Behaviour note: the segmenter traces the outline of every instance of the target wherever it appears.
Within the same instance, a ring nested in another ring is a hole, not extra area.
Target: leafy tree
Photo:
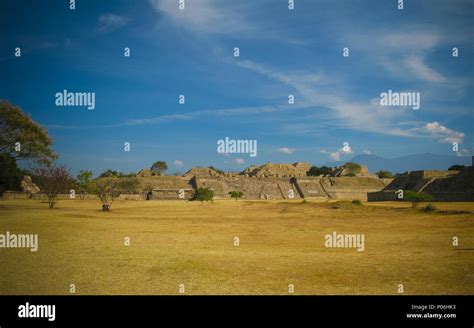
[[[360,172],[362,168],[359,164],[351,162],[347,162],[344,166],[346,169],[356,173],[358,173]]]
[[[107,169],[107,170],[100,174],[99,177],[100,178],[106,178],[119,177],[120,173],[116,171],[111,169]]]
[[[308,172],[308,175],[311,176],[329,175],[333,173],[333,169],[329,167],[325,166],[320,167],[312,166]]]
[[[120,195],[117,186],[118,179],[114,178],[99,178],[94,181],[91,185],[92,192],[98,196],[102,204],[102,211],[110,211],[111,206],[115,199]]]
[[[99,178],[94,181],[91,185],[91,190],[98,196],[102,203],[102,211],[110,211],[112,205],[115,199],[123,193],[133,193],[137,191],[139,186],[139,182],[137,178]]]
[[[3,195],[3,192],[10,190],[19,190],[21,183],[22,172],[17,166],[15,159],[10,156],[10,154],[0,154],[0,195]]]
[[[84,170],[80,170],[78,175],[76,176],[80,189],[80,195],[81,199],[84,199],[86,192],[89,191],[92,180],[93,173],[90,171]]]
[[[53,142],[49,136],[45,128],[34,121],[19,108],[4,100],[0,100],[0,153],[5,154],[9,154],[11,158],[16,160],[25,159],[29,159],[41,164],[49,164],[57,158],[57,155],[52,151],[51,146]]]
[[[150,170],[154,172],[157,175],[161,175],[166,172],[166,171],[168,168],[167,163],[163,161],[157,161],[151,166]]]
[[[130,194],[131,193],[135,193],[139,190],[140,184],[139,180],[135,177],[132,178],[129,177],[125,178],[121,178],[118,184],[118,188],[120,191],[120,193],[126,193]]]
[[[413,208],[417,207],[419,202],[425,202],[430,201],[432,200],[432,196],[428,194],[420,192],[421,193],[419,193],[412,191],[406,191],[404,197],[405,200],[412,202],[412,206]]]
[[[48,200],[49,208],[52,209],[56,203],[56,198],[59,193],[69,193],[70,189],[74,187],[75,183],[74,179],[69,172],[64,166],[58,166],[51,165],[47,166],[38,167],[32,170],[33,181],[42,191],[46,193]]]
[[[231,198],[235,198],[235,202],[236,201],[243,196],[243,192],[237,191],[231,191],[230,193],[229,191],[229,196],[230,194]]]
[[[448,170],[457,170],[459,171],[463,169],[464,168],[466,167],[463,165],[453,165],[449,167]]]
[[[375,174],[380,178],[394,178],[393,174],[391,172],[382,170],[380,170]]]
[[[198,188],[197,188],[194,195],[193,200],[204,201],[213,201],[214,193],[210,188],[204,188],[200,187]]]

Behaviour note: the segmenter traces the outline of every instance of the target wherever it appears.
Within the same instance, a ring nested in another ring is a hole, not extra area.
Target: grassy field
[[[217,201],[210,203],[167,201],[123,201],[114,203],[111,212],[101,212],[99,201],[89,200],[60,201],[55,209],[49,210],[46,203],[34,200],[0,201],[0,232],[39,234],[39,250],[0,248],[0,294],[68,294],[70,284],[76,285],[76,294],[179,294],[179,284],[184,284],[186,294],[288,294],[288,284],[294,284],[295,294],[397,294],[397,284],[403,284],[405,294],[474,294],[474,251],[462,250],[474,247],[474,203],[435,203],[441,213],[425,213],[409,208],[410,204],[390,202],[355,205],[348,202],[329,203],[268,201]],[[365,234],[365,251],[359,252],[354,249],[328,248],[324,247],[324,235],[333,233]],[[458,250],[454,250],[452,244],[453,235],[459,238]],[[124,246],[124,237],[130,237],[131,246]],[[240,246],[234,246],[235,236],[240,237]]]

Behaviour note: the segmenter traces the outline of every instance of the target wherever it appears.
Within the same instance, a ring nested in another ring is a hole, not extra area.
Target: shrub
[[[236,201],[243,196],[243,192],[237,191],[231,191],[230,193],[229,191],[229,196],[230,194],[231,198],[235,198]]]
[[[360,172],[362,168],[359,164],[351,162],[347,162],[344,166],[347,170],[357,173],[359,173]]]
[[[380,170],[375,174],[380,178],[394,178],[393,174],[391,172],[382,170]]]
[[[205,201],[213,201],[214,193],[210,188],[203,188],[201,187],[196,189],[194,196],[192,200]]]
[[[406,191],[404,196],[404,200],[406,200],[412,202],[412,207],[417,207],[418,203],[421,202],[430,201],[432,198],[432,196],[424,193],[419,193],[412,191]]]
[[[460,171],[464,168],[466,167],[463,165],[452,165],[452,166],[447,169],[451,171],[453,170],[457,170]]]
[[[344,176],[348,177],[353,177],[357,176],[353,173],[349,173]]]
[[[356,199],[354,200],[352,200],[352,204],[357,205],[362,205],[362,202],[360,200]]]
[[[320,167],[312,166],[306,175],[311,176],[329,175],[333,173],[333,169],[329,167],[325,166]]]
[[[425,212],[433,212],[437,210],[436,206],[430,203],[431,204],[429,204],[422,208],[422,211]]]

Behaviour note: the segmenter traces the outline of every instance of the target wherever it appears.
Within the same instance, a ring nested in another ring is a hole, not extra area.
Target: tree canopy
[[[31,119],[29,115],[23,113],[21,109],[4,100],[0,100],[0,153],[9,154],[14,160],[23,159],[29,159],[44,164],[48,164],[55,160],[57,156],[51,148],[53,142],[51,137],[47,133],[46,129]]]
[[[165,173],[168,168],[167,163],[163,161],[157,161],[151,166],[150,170],[154,172],[154,173],[158,175],[163,175],[161,174]]]

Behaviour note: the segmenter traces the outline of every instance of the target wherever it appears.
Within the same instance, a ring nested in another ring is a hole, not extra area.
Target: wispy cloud
[[[126,17],[111,13],[101,15],[98,19],[97,30],[100,33],[109,33],[118,29],[127,26],[130,21],[130,19]]]
[[[183,161],[179,160],[174,160],[174,161],[173,163],[175,167],[183,167],[184,163]]]
[[[290,155],[294,153],[296,151],[294,148],[284,147],[283,147],[278,149],[278,152],[286,154],[290,154]]]
[[[245,164],[245,160],[241,158],[237,158],[233,160],[233,162],[239,165],[241,165]]]
[[[178,0],[150,0],[151,4],[156,11],[161,14],[169,21],[175,25],[186,29],[195,33],[218,34],[228,34],[239,33],[252,30],[252,25],[246,19],[242,11],[237,8],[236,4],[222,3],[221,1],[211,0],[185,1],[185,9],[180,9]]]

